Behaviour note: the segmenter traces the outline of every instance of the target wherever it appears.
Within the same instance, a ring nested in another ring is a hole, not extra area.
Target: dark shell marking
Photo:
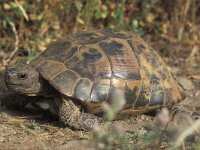
[[[66,68],[73,70],[77,73],[83,78],[87,78],[94,82],[95,81],[100,78],[110,78],[111,76],[111,68],[107,57],[103,52],[99,50],[100,48],[99,46],[95,44],[96,45],[87,45],[89,46],[80,47],[78,51],[71,59],[66,61],[65,64]]]
[[[65,70],[67,71],[62,72],[56,76],[56,77],[49,81],[50,83],[51,84],[55,86],[53,87],[61,93],[68,96],[72,96],[74,92],[74,88],[76,84],[79,79],[79,76],[74,72],[69,70]]]
[[[109,60],[112,69],[112,73],[114,77],[115,76],[125,80],[130,79],[140,79],[140,73],[138,65],[135,60],[134,56],[131,50],[124,43],[124,41],[120,41],[118,40],[116,41],[112,40],[108,41],[108,39],[106,42],[102,42],[101,41],[100,46],[107,56]]]
[[[181,96],[173,79],[167,67],[155,51],[137,35],[129,32],[124,32],[112,30],[98,30],[96,31],[84,32],[69,36],[69,37],[54,43],[36,59],[30,64],[37,68],[42,77],[49,81],[49,82],[56,90],[65,95],[73,98],[83,103],[83,104],[91,113],[98,113],[103,111],[103,106],[105,103],[109,104],[122,101],[123,99],[125,101],[123,113],[135,113],[144,112],[155,108],[155,106],[165,106],[172,105],[181,100]]]

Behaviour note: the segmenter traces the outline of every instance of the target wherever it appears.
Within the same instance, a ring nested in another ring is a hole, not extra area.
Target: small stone
[[[8,3],[4,3],[3,6],[4,10],[10,10],[11,8],[11,7]]]
[[[183,77],[180,77],[178,80],[179,83],[184,90],[190,90],[194,89],[194,85],[191,80],[188,79]]]
[[[105,144],[101,143],[98,143],[98,148],[101,149],[105,149]]]
[[[170,69],[173,74],[178,74],[176,73],[180,72],[180,68],[176,67],[171,67]]]
[[[145,121],[143,120],[145,120],[145,116],[143,115],[141,115],[141,120]]]

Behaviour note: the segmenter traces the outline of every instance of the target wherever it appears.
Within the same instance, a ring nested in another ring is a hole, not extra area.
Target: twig
[[[184,21],[185,21],[187,14],[192,2],[192,0],[187,0],[185,4],[184,15]]]
[[[194,55],[198,52],[199,48],[197,45],[194,45],[194,46],[191,53],[190,54],[186,60],[187,63],[189,60],[191,60],[192,57],[194,57]]]
[[[28,22],[29,20],[28,15],[27,15],[25,10],[22,6],[22,4],[21,6],[17,0],[15,0],[15,2],[21,11],[24,16],[24,17]]]
[[[4,122],[15,123],[23,123],[26,121],[23,119],[21,119],[13,117],[5,113],[0,113],[0,121]]]
[[[168,36],[164,34],[159,35],[162,36],[160,37],[172,43],[176,43],[174,44],[180,43],[177,39],[173,37]],[[183,44],[196,45],[200,45],[200,42],[198,41],[186,40],[188,41],[182,41],[181,43]]]
[[[175,147],[177,148],[182,145],[182,144],[186,138],[190,135],[192,135],[197,129],[198,131],[198,129],[200,126],[200,120],[196,120],[198,121],[193,122],[193,124],[180,135],[175,142]]]
[[[12,21],[9,20],[8,22],[12,29],[15,36],[14,50],[12,52],[8,58],[9,59],[4,60],[6,59],[3,59],[3,67],[6,67],[12,59],[18,50],[19,48],[18,44],[19,46],[19,39],[17,31],[15,25]]]

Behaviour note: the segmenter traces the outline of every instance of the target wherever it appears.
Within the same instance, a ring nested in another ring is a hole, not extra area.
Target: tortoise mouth
[[[6,86],[9,90],[9,92],[16,93],[23,93],[18,91],[23,91],[24,88],[22,88],[22,85],[13,83],[6,83]]]
[[[19,87],[20,87],[20,88],[24,86],[22,84],[12,83],[8,82],[10,83],[6,83],[6,85],[9,89],[13,90]]]
[[[16,86],[22,86],[22,84],[12,83],[7,83],[7,85]]]
[[[20,84],[16,83],[7,83],[6,86],[9,91],[9,93],[16,94],[20,94],[30,96],[35,96],[42,95],[42,91],[36,93],[33,87],[29,88],[31,87],[26,87],[22,84],[18,83]]]
[[[24,85],[16,83],[12,83],[8,82],[10,83],[6,83],[6,87],[8,88],[10,92],[20,94],[26,94],[26,95],[30,93],[33,93],[29,91],[28,88],[24,87]]]
[[[22,94],[30,96],[36,96],[35,92],[30,89],[26,88],[23,87],[23,85],[17,84],[10,84],[8,85],[7,86],[8,90],[9,88],[9,93],[16,94]]]

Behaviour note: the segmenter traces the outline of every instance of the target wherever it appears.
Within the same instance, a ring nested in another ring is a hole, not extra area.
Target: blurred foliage
[[[104,28],[113,28],[131,30],[141,35],[150,35],[155,36],[164,35],[182,42],[198,43],[200,39],[199,27],[200,21],[200,0],[143,0],[85,0],[28,0],[1,0],[0,3],[0,50],[7,53],[13,50],[15,45],[14,44],[16,39],[11,26],[10,25],[12,22],[15,26],[19,39],[19,49],[27,50],[29,53],[29,61],[36,57],[38,52],[43,51],[49,43],[70,33],[75,33],[84,30]]]

